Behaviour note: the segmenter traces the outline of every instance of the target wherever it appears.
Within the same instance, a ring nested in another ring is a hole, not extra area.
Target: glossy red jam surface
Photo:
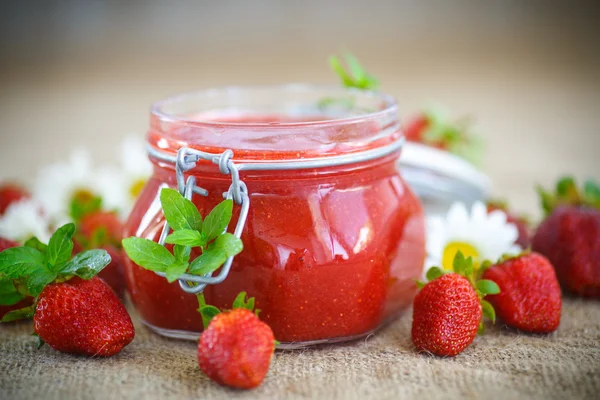
[[[423,213],[420,203],[401,179],[395,165],[399,154],[395,153],[379,159],[337,167],[290,171],[240,171],[240,177],[247,185],[250,198],[249,213],[242,237],[245,249],[235,258],[229,275],[222,284],[207,286],[204,292],[207,302],[221,308],[229,308],[238,293],[244,291],[256,298],[256,306],[261,309],[260,318],[271,326],[277,339],[282,342],[299,342],[350,337],[368,333],[407,308],[416,292],[415,279],[420,276],[425,254]],[[132,300],[144,320],[154,326],[164,329],[201,332],[202,324],[195,296],[183,292],[177,283],[170,284],[164,279],[129,262],[126,266],[127,283]],[[160,189],[166,185],[176,187],[174,166],[156,162],[154,175],[147,184],[126,226],[126,236],[139,236],[157,240],[164,222],[158,198]],[[222,199],[221,194],[230,186],[230,177],[219,173],[215,165],[204,163],[191,172],[197,177],[198,185],[209,190],[209,197],[194,196],[193,200],[203,216]],[[297,143],[292,136],[288,136],[286,151],[280,152],[271,150],[257,155],[256,159],[277,160],[287,157]],[[238,207],[234,207],[234,218],[230,226],[231,232],[237,221]]]

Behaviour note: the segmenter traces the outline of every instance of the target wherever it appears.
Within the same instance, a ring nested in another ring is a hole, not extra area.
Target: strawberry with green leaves
[[[504,257],[495,265],[486,266],[482,276],[497,283],[500,289],[500,293],[485,297],[493,306],[498,316],[507,325],[525,332],[538,333],[547,333],[555,331],[560,323],[562,301],[560,287],[553,268],[549,261],[539,253],[525,252],[517,256]]]
[[[173,231],[166,239],[166,243],[173,245],[173,252],[149,239],[136,237],[127,238],[123,240],[123,247],[131,260],[141,267],[151,271],[164,273],[169,282],[173,282],[186,273],[200,276],[212,273],[224,264],[228,257],[234,256],[241,252],[243,248],[241,240],[232,234],[225,232],[232,217],[233,200],[225,200],[218,204],[203,220],[196,206],[177,191],[165,187],[161,192],[160,197],[162,207],[166,220]],[[192,250],[202,252],[199,256],[191,260]]]
[[[427,273],[428,284],[420,283],[421,289],[415,298],[413,308],[412,339],[415,346],[419,351],[429,352],[439,356],[455,356],[467,348],[473,341],[478,333],[483,330],[482,316],[486,316],[495,323],[495,314],[494,309],[490,303],[482,298],[487,295],[499,293],[499,288],[493,281],[482,279],[476,280],[472,257],[466,258],[459,251],[455,257],[453,264],[453,272],[447,272],[437,267],[429,269]]]
[[[8,248],[0,253],[0,278],[6,286],[0,295],[0,300],[6,301],[11,296],[29,296],[35,299],[31,306],[12,311],[3,316],[2,322],[8,322],[19,319],[33,317],[34,330],[41,340],[58,351],[91,356],[110,356],[115,354],[132,341],[134,336],[134,328],[128,313],[109,286],[95,275],[111,262],[108,253],[103,250],[90,250],[82,252],[72,257],[74,244],[72,238],[75,231],[75,224],[69,223],[59,228],[50,239],[47,245],[34,238],[27,241],[24,246]]]
[[[254,311],[254,298],[246,299],[246,293],[242,292],[236,298],[233,304],[232,310],[221,313],[217,308],[206,304],[202,295],[198,296],[199,306],[205,328],[199,339],[198,346],[198,362],[201,369],[207,376],[219,384],[241,389],[249,389],[259,386],[267,374],[276,343],[273,333],[270,327],[258,318],[259,309]]]
[[[560,180],[557,184],[554,195],[539,188],[542,204],[546,217],[538,227],[532,240],[532,249],[548,258],[555,269],[557,277],[561,285],[566,291],[586,297],[600,297],[600,185],[591,180],[586,181],[582,191],[578,188],[573,178],[566,177]]]
[[[407,140],[413,142],[422,143],[429,146],[448,151],[461,157],[476,165],[481,165],[482,145],[478,139],[469,133],[469,124],[467,120],[463,120],[455,122],[450,121],[440,111],[426,110],[409,120],[404,127],[404,133]]]

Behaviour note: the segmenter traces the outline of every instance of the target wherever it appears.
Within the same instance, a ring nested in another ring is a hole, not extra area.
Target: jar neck
[[[397,173],[396,164],[401,151],[398,149],[383,156],[341,165],[327,166],[329,167],[293,169],[241,169],[238,174],[245,180],[282,180],[313,179],[317,180],[323,178],[339,177],[347,175],[353,175],[366,172],[373,169],[385,169],[391,174]],[[195,176],[198,180],[205,179],[231,181],[230,175],[220,173],[219,166],[207,161],[197,162],[197,166],[186,172],[186,176]],[[172,183],[176,183],[175,165],[174,163],[162,161],[155,158],[151,158],[155,166],[155,176],[162,181]]]

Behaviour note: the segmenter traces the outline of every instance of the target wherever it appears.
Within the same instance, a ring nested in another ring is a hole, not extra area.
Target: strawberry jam
[[[400,177],[396,167],[399,151],[393,151],[381,156],[342,165],[288,170],[240,170],[240,177],[247,185],[250,201],[249,214],[241,237],[245,248],[234,260],[229,275],[221,284],[207,286],[204,291],[207,303],[222,308],[230,308],[237,293],[244,291],[256,298],[256,307],[261,309],[260,318],[271,326],[277,340],[299,346],[320,341],[349,339],[368,334],[406,309],[416,293],[415,279],[421,274],[425,254],[423,214],[420,203]],[[312,87],[285,86],[270,88],[227,89],[180,96],[157,104],[153,110],[148,140],[153,149],[172,155],[182,146],[218,154],[228,147],[234,151],[234,163],[275,164],[283,160],[324,159],[378,149],[400,140],[395,102],[379,94]],[[177,283],[170,284],[163,278],[126,260],[126,273],[128,289],[132,300],[144,321],[162,334],[191,337],[203,329],[196,296],[184,293]],[[177,187],[173,164],[154,159],[154,174],[145,187],[126,225],[125,236],[138,236],[158,240],[164,221],[159,202],[159,191],[164,186]],[[196,168],[186,173],[195,175],[198,185],[208,190],[209,196],[194,195],[193,200],[203,217],[219,202],[231,183],[231,176],[222,174],[214,164],[200,161]],[[315,105],[325,97],[331,98],[352,96],[355,102],[352,109],[322,109]],[[235,207],[230,230],[236,225],[239,207]]]

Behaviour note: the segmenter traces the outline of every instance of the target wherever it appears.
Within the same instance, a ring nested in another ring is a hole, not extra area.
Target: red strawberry
[[[92,356],[111,356],[118,352],[134,338],[134,328],[127,311],[114,292],[104,281],[95,275],[111,262],[108,252],[104,250],[86,250],[72,257],[74,245],[72,238],[75,232],[75,224],[69,223],[59,228],[52,236],[47,245],[34,238],[30,239],[25,245],[6,249],[0,252],[0,273],[2,277],[0,295],[0,301],[6,303],[24,294],[34,298],[33,305],[9,312],[2,319],[2,323],[24,318],[33,317],[34,329],[40,339],[59,351]]]
[[[538,253],[526,253],[514,258],[510,258],[497,265],[491,266],[484,272],[483,277],[497,283],[500,288],[500,293],[486,297],[494,307],[497,314],[508,326],[527,332],[538,333],[548,333],[557,329],[560,323],[562,301],[560,287],[553,268],[547,259]]]
[[[565,178],[557,183],[556,195],[552,196],[540,189],[542,204],[547,215],[545,219],[538,227],[532,241],[532,249],[546,256],[555,269],[558,280],[565,290],[582,296],[593,297],[600,297],[600,187],[592,181],[586,182],[583,193],[578,190],[573,179]]]
[[[234,303],[234,310],[215,315],[201,335],[198,344],[198,360],[200,368],[207,376],[219,384],[242,389],[248,389],[256,387],[262,383],[268,371],[275,344],[274,336],[270,327],[259,319],[251,310],[254,304],[254,298],[250,299],[248,303],[238,308],[236,304],[241,296],[245,297],[245,293],[241,293]],[[206,309],[211,309],[218,313],[218,309],[204,305],[203,297],[199,297],[201,306],[200,310],[206,323],[204,313]]]
[[[412,339],[414,344],[418,350],[432,353],[439,356],[454,356],[460,353],[472,343],[479,330],[483,330],[482,315],[495,321],[493,306],[481,298],[487,294],[498,293],[498,287],[494,282],[487,280],[475,280],[473,261],[471,257],[465,259],[460,251],[456,254],[453,264],[454,273],[447,273],[436,266],[427,271],[427,277],[430,282],[424,285],[415,298],[413,306]]]
[[[38,299],[34,317],[34,330],[45,342],[58,351],[91,356],[111,356],[118,353],[121,349],[132,341],[134,337],[134,328],[129,315],[111,288],[99,278],[95,277],[89,280],[85,280],[76,277],[64,282],[51,284],[45,287]]]
[[[111,263],[102,270],[98,276],[111,286],[120,297],[123,298],[125,290],[124,269],[121,245],[123,226],[116,213],[110,212],[96,211],[82,216],[77,227],[77,233],[75,238],[76,246],[76,252],[93,248],[102,248],[106,250],[111,257]]]
[[[0,215],[3,215],[8,207],[13,203],[22,199],[31,197],[28,191],[19,185],[10,183],[7,183],[0,186]]]
[[[428,283],[415,297],[412,328],[412,341],[419,350],[426,351],[441,356],[455,356],[468,347],[476,337],[482,317],[482,308],[477,294],[468,279],[458,274],[453,273],[442,276]]]
[[[503,211],[507,217],[507,222],[515,225],[518,231],[518,238],[516,242],[522,249],[527,249],[530,245],[530,239],[528,223],[527,219],[524,217],[515,215],[509,211],[506,203],[499,201],[490,201],[487,205],[488,214],[496,210]]]

